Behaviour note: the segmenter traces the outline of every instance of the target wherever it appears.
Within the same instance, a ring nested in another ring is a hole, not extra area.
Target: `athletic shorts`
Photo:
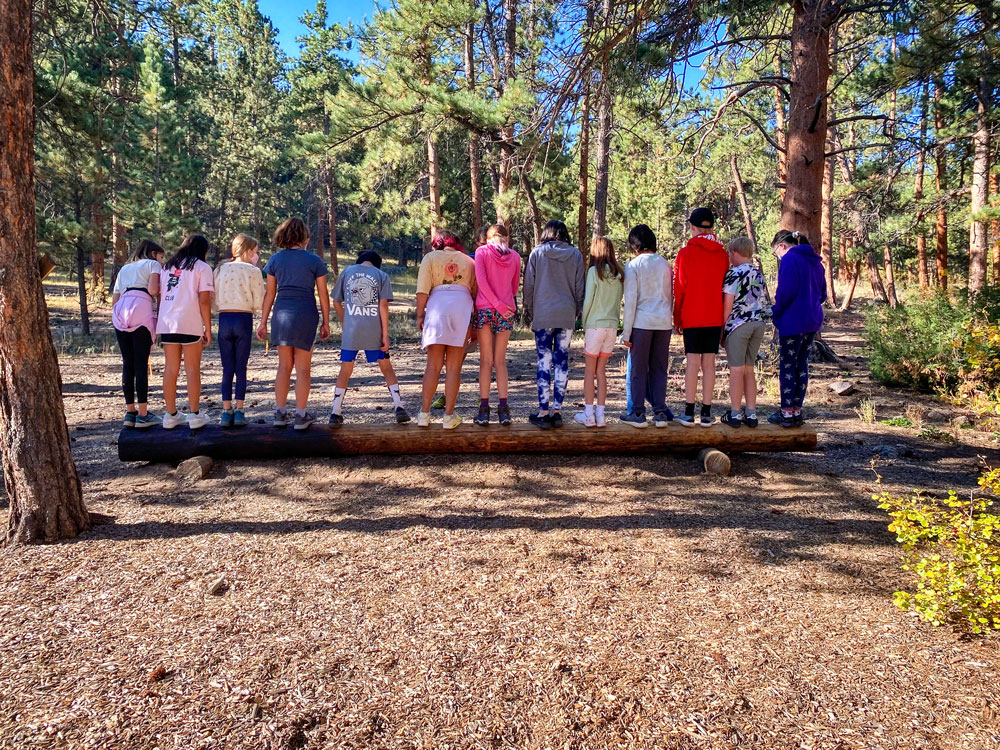
[[[613,328],[586,328],[585,335],[584,350],[585,354],[594,357],[603,355],[605,356],[610,355],[613,351],[617,336],[617,331]]]
[[[187,334],[163,333],[160,337],[161,344],[173,344],[190,345],[202,341],[202,336],[191,335]]]
[[[683,333],[685,354],[717,354],[719,350],[722,326],[714,326],[710,327],[685,328]]]
[[[727,352],[729,367],[754,366],[765,332],[766,324],[762,319],[743,323],[726,335],[724,344]]]
[[[380,349],[373,350],[364,350],[367,362],[372,363],[388,358],[388,354]],[[341,349],[340,362],[355,362],[360,350],[353,350]]]
[[[497,310],[489,308],[482,308],[475,311],[473,319],[473,328],[478,329],[488,328],[494,334],[513,331],[514,316],[506,317],[500,314]]]

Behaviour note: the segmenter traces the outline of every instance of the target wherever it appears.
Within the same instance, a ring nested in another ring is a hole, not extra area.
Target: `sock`
[[[200,411],[196,410],[194,411],[190,411],[189,414],[194,415],[198,415]]]
[[[594,416],[594,406],[591,404],[585,404],[584,409],[584,413],[587,418]]]
[[[756,418],[756,414],[755,410],[751,410],[745,407],[743,411],[745,417],[749,419]]]
[[[283,415],[287,413],[287,408],[286,406],[278,407],[276,405],[275,412]]]
[[[175,412],[168,412],[168,415],[172,417],[176,416],[177,414],[176,410]]]
[[[692,417],[694,416],[695,408],[695,403],[685,403],[685,415]]]
[[[226,411],[226,413],[232,414],[234,413],[234,409],[232,408],[230,408],[224,411]]]
[[[605,405],[599,404],[595,406],[595,415],[597,419],[602,419],[605,414]]]
[[[341,414],[343,400],[346,393],[346,388],[335,387],[335,395],[332,408],[332,414]]]
[[[508,407],[508,399],[506,398],[500,398],[499,401],[499,408],[504,408]]]
[[[701,416],[710,416],[711,414],[712,404],[702,404],[701,409]]]
[[[480,403],[480,411],[489,411],[489,398],[481,398]]]
[[[540,408],[538,412],[538,416],[546,416],[550,413],[549,412],[548,408],[543,408],[545,409]]]
[[[782,408],[781,411],[782,415],[786,417],[790,417],[794,416],[794,409],[792,408]]]
[[[393,402],[394,407],[398,408],[402,407],[402,403],[400,395],[398,383],[397,384],[386,386],[389,392]]]
[[[302,409],[296,408],[295,413],[297,417],[305,417],[306,415],[306,409]]]

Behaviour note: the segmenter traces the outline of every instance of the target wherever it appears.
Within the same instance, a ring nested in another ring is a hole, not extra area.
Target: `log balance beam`
[[[464,424],[454,430],[444,431],[438,422],[425,429],[412,424],[350,424],[334,428],[316,423],[304,431],[256,424],[226,430],[211,424],[192,433],[185,425],[168,431],[159,427],[121,430],[118,441],[119,460],[174,464],[199,455],[218,459],[274,459],[351,456],[377,454],[502,454],[511,453],[566,454],[695,453],[707,447],[730,452],[766,452],[811,451],[817,448],[817,434],[812,428],[783,428],[765,423],[756,428],[733,428],[719,424],[709,427],[684,428],[675,422],[665,428],[640,429],[614,422],[603,428],[586,428],[570,421],[561,428],[546,430],[524,423],[509,426]]]

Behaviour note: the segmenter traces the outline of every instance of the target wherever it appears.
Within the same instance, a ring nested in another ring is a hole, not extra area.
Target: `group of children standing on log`
[[[769,317],[779,335],[781,409],[767,419],[785,428],[800,425],[808,377],[808,351],[822,324],[826,289],[822,263],[806,237],[795,231],[779,230],[770,245],[781,260],[773,307],[750,239],[738,236],[723,247],[713,232],[715,220],[710,208],[698,208],[688,218],[691,236],[672,264],[658,251],[655,233],[643,223],[631,229],[626,245],[632,257],[623,268],[608,237],[594,238],[586,265],[562,221],[549,221],[523,269],[521,256],[511,248],[505,225],[488,226],[472,257],[453,233],[437,231],[417,273],[416,316],[426,360],[417,426],[429,427],[431,406],[445,370],[443,429],[455,429],[463,420],[455,411],[464,359],[473,336],[478,337],[480,404],[474,423],[488,426],[492,417],[490,397],[494,374],[498,399],[495,419],[503,426],[513,422],[508,402],[507,346],[516,321],[518,289],[536,343],[538,408],[527,420],[541,429],[559,428],[567,389],[572,332],[580,319],[584,330],[584,410],[573,418],[586,427],[606,426],[607,363],[617,343],[628,349],[627,406],[619,421],[638,428],[648,427],[647,401],[654,425],[711,426],[716,354],[725,346],[730,368],[730,407],[720,420],[731,428],[757,426],[755,364]],[[210,243],[201,235],[189,235],[168,261],[161,246],[145,240],[118,274],[114,289],[113,321],[122,355],[127,427],[202,428],[209,420],[200,410],[202,351],[212,341],[212,308],[218,311],[218,342],[223,367],[221,427],[246,426],[244,403],[255,313],[262,315],[255,336],[277,348],[274,426],[305,430],[318,419],[307,410],[313,344],[330,336],[330,302],[342,324],[341,361],[329,422],[336,427],[344,423],[343,406],[355,362],[360,352],[383,373],[398,423],[410,422],[389,356],[389,305],[393,287],[377,253],[364,250],[327,291],[327,264],[307,249],[310,234],[301,219],[285,220],[272,238],[277,251],[260,272],[259,242],[242,233],[232,241],[232,258],[213,271],[206,261]],[[665,402],[672,332],[682,334],[686,359],[683,413],[675,417]],[[148,411],[148,361],[157,334],[164,348],[163,392],[166,413],[160,418]],[[176,405],[177,380],[182,362],[186,372],[189,412],[182,416]],[[295,371],[294,411],[286,405]],[[702,401],[695,409],[700,375]]]

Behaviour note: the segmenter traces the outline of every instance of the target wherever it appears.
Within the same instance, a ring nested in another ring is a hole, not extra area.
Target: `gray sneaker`
[[[143,429],[162,424],[162,420],[159,417],[152,413],[148,413],[144,416],[136,416],[135,428],[139,429]]]
[[[296,414],[294,422],[294,430],[305,430],[312,424],[318,421],[316,417],[308,412],[304,415],[300,415]]]
[[[273,426],[276,427],[287,427],[290,423],[287,410],[282,410],[276,409],[274,413]]]

